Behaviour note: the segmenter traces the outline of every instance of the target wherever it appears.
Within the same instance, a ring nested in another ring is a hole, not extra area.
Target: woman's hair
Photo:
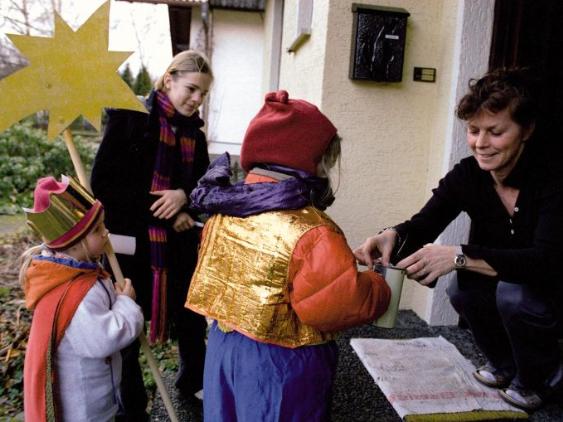
[[[469,84],[469,92],[460,100],[456,112],[457,117],[466,121],[472,118],[482,110],[497,113],[507,108],[513,121],[525,128],[529,127],[535,122],[537,115],[537,103],[535,97],[534,81],[529,70],[524,68],[499,68],[489,72],[479,79],[470,79]]]
[[[174,56],[165,73],[155,82],[155,90],[163,90],[164,86],[164,79],[167,74],[171,75],[173,78],[184,73],[201,73],[208,74],[212,79],[213,76],[209,60],[207,58],[203,53],[193,50],[187,50],[181,52]]]

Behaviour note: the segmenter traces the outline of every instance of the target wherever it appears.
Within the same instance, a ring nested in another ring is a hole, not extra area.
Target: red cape
[[[57,414],[55,356],[56,350],[78,306],[84,297],[99,277],[108,276],[97,270],[73,268],[65,265],[48,261],[33,261],[27,272],[26,303],[32,302],[35,308],[26,352],[24,368],[24,406],[25,420],[30,422],[53,421],[61,418]]]

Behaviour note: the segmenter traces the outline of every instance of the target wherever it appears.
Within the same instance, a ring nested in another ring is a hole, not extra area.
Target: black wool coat
[[[168,280],[169,311],[171,316],[183,308],[189,282],[196,263],[199,234],[195,228],[178,234],[171,228],[175,217],[167,221],[155,219],[149,209],[151,205],[158,197],[149,194],[160,133],[160,126],[154,92],[147,98],[146,103],[149,114],[128,110],[114,109],[107,110],[108,119],[102,141],[94,161],[91,179],[93,193],[104,205],[106,226],[111,233],[132,236],[136,238],[136,251],[134,256],[117,255],[124,276],[132,279],[137,295],[137,302],[142,306],[146,318],[150,318],[150,308],[152,284],[152,275],[150,267],[150,247],[148,233],[149,223],[166,227],[168,236],[167,255],[169,275]],[[208,167],[209,159],[205,134],[200,130],[204,122],[195,114],[192,126],[187,128],[189,136],[195,140],[195,147],[193,169],[189,177],[181,170],[182,163],[179,146],[173,163],[171,189],[182,188],[188,196]],[[198,217],[186,208],[193,218]]]

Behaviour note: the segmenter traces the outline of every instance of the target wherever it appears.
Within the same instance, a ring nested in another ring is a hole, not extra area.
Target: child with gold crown
[[[38,180],[34,193],[34,209],[25,209],[28,224],[39,234],[44,243],[23,253],[20,281],[24,290],[26,307],[34,312],[24,365],[24,408],[26,421],[112,421],[119,408],[119,387],[121,375],[121,357],[119,352],[139,335],[143,326],[143,316],[140,308],[134,301],[135,293],[130,280],[126,279],[124,286],[114,286],[108,273],[104,272],[99,262],[109,236],[103,222],[103,206],[73,179],[63,176],[60,182],[51,176]]]

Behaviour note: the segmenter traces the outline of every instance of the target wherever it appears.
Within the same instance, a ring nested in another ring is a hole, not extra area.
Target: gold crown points
[[[55,193],[49,193],[49,205],[43,212],[36,212],[31,209],[24,209],[27,219],[27,223],[33,230],[39,234],[46,243],[51,242],[59,238],[68,232],[82,220],[86,214],[92,207],[96,201],[94,197],[72,177],[68,177],[63,175],[60,180],[67,183],[67,188],[59,194]]]

